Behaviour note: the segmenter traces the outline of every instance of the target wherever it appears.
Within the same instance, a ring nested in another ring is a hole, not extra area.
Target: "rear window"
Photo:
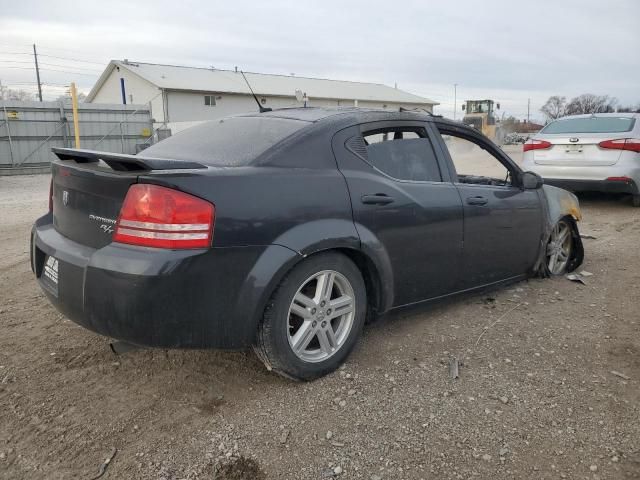
[[[625,117],[584,117],[582,118],[573,118],[556,120],[545,127],[540,133],[549,134],[591,133],[609,133],[628,132],[632,130],[635,122],[635,118]]]
[[[158,158],[195,161],[212,166],[239,166],[248,165],[253,160],[272,146],[309,124],[308,122],[270,117],[232,117],[223,119],[211,121],[189,128],[142,151],[141,156]]]

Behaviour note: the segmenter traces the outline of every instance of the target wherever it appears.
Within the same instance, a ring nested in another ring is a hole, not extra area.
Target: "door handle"
[[[488,203],[488,199],[484,197],[480,196],[475,196],[473,197],[467,197],[466,201],[468,205],[476,205],[480,206],[485,205]]]
[[[394,202],[394,198],[389,196],[385,194],[373,194],[369,195],[363,195],[361,198],[361,203],[369,205],[386,205]]]

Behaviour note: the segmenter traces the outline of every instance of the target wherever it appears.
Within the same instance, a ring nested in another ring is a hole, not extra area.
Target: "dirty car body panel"
[[[301,108],[234,117],[193,127],[134,156],[59,148],[52,169],[51,211],[36,221],[31,236],[31,266],[43,290],[52,303],[71,320],[99,334],[144,346],[237,349],[251,345],[271,296],[294,266],[315,254],[334,249],[356,262],[366,282],[369,310],[374,314],[544,272],[543,258],[550,228],[561,217],[580,218],[576,197],[560,189],[523,188],[523,172],[506,156],[502,159],[512,171],[513,184],[508,190],[485,188],[480,190],[492,200],[483,206],[469,206],[464,201],[473,187],[459,182],[437,128],[462,128],[466,134],[478,136],[473,130],[425,114],[354,109]],[[161,248],[114,241],[114,231],[123,226],[123,207],[135,185],[160,187],[215,206],[210,245],[193,248]],[[416,150],[428,144],[436,178],[416,181],[393,178],[376,168],[367,157],[365,133],[392,128],[409,131],[420,137],[405,144]]]

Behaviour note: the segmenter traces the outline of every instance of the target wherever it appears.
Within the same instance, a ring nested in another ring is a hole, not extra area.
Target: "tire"
[[[562,275],[566,273],[573,257],[575,246],[573,236],[574,225],[568,219],[564,218],[559,220],[553,228],[547,245],[546,258],[546,264],[549,274],[554,275]]]
[[[365,284],[358,268],[349,258],[336,252],[327,252],[312,256],[295,266],[281,282],[268,303],[262,321],[259,325],[254,349],[267,368],[291,379],[308,381],[323,376],[339,367],[354,347],[361,333],[365,320],[367,304]],[[331,289],[322,288],[331,283]]]
[[[633,194],[632,197],[632,203],[633,207],[640,207],[640,194]]]

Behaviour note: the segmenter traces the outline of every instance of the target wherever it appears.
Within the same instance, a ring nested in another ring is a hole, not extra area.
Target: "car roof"
[[[604,117],[630,118],[636,118],[640,117],[640,114],[631,112],[621,112],[617,113],[601,113],[587,114],[571,115],[559,118],[554,121],[559,121],[568,120],[576,118]]]
[[[325,120],[334,121],[343,121],[350,119],[357,121],[369,121],[391,119],[405,120],[416,119],[424,120],[432,117],[431,113],[424,111],[393,110],[355,107],[295,107],[291,108],[281,108],[266,112],[260,113],[249,113],[238,116],[250,117],[254,117],[258,116],[262,118],[266,117],[288,119],[296,120],[313,123],[321,122]]]

